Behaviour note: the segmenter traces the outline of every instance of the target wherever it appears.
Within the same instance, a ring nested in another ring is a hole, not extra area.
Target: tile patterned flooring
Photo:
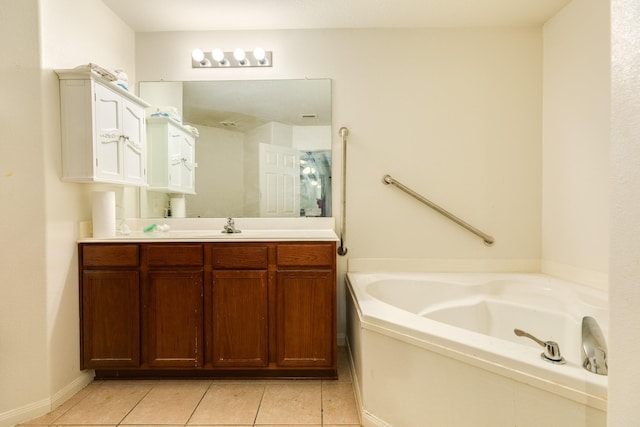
[[[36,426],[157,426],[274,427],[280,426],[297,427],[360,427],[346,351],[340,347],[338,354],[339,380],[149,380],[97,381],[90,384],[48,415],[20,424],[25,427]]]

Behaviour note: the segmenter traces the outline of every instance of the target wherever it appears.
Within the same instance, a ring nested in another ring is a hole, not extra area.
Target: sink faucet
[[[230,234],[237,233],[241,233],[241,230],[235,228],[235,223],[233,219],[234,218],[229,217],[228,219],[227,217],[227,223],[223,228],[223,229],[222,233],[226,233]]]
[[[604,336],[597,322],[593,317],[585,316],[582,322],[582,346],[584,359],[583,366],[586,370],[597,374],[604,375],[608,375],[607,354],[607,348]]]

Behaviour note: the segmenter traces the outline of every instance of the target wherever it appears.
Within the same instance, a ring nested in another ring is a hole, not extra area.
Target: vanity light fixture
[[[237,60],[239,65],[242,66],[247,66],[248,62],[246,58],[246,54],[244,50],[245,49],[238,48],[234,49],[233,54],[233,55],[236,60]]]
[[[225,57],[225,53],[221,50],[217,48],[211,51],[212,59],[220,66],[229,66],[229,61],[227,61]]]
[[[202,67],[209,67],[211,66],[211,62],[205,57],[205,53],[202,50],[198,49],[194,49],[192,52],[192,60],[196,62]]]
[[[248,52],[241,48],[237,48],[231,52],[226,52],[217,48],[206,52],[195,48],[192,52],[192,68],[228,68],[251,67],[272,67],[272,51],[265,51],[263,48],[259,47],[253,50]]]

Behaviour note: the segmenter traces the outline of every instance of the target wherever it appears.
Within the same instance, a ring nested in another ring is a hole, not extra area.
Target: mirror
[[[210,218],[231,217],[306,217],[331,216],[331,79],[301,79],[297,80],[270,80],[167,82],[140,82],[139,96],[152,105],[146,114],[164,114],[168,111],[171,117],[197,129],[198,135],[195,145],[195,195],[179,195],[145,189],[140,189],[140,218],[156,218],[165,216],[171,200],[185,206],[177,216]]]

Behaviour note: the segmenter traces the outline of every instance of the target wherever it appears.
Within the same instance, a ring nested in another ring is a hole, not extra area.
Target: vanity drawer
[[[82,263],[83,267],[100,267],[104,266],[121,267],[137,267],[139,258],[138,255],[138,246],[129,244],[87,244],[81,245]]]
[[[170,266],[202,266],[204,262],[203,248],[203,244],[160,244],[156,245],[142,245],[142,257],[146,265],[159,267]]]
[[[268,246],[264,245],[256,246],[250,246],[246,244],[241,246],[232,246],[228,244],[217,246],[211,246],[212,264],[213,269],[237,269],[241,268],[254,269],[268,269]]]
[[[278,244],[276,257],[278,266],[308,266],[312,267],[319,266],[333,266],[335,258],[335,245],[332,243],[323,243],[319,244]]]

